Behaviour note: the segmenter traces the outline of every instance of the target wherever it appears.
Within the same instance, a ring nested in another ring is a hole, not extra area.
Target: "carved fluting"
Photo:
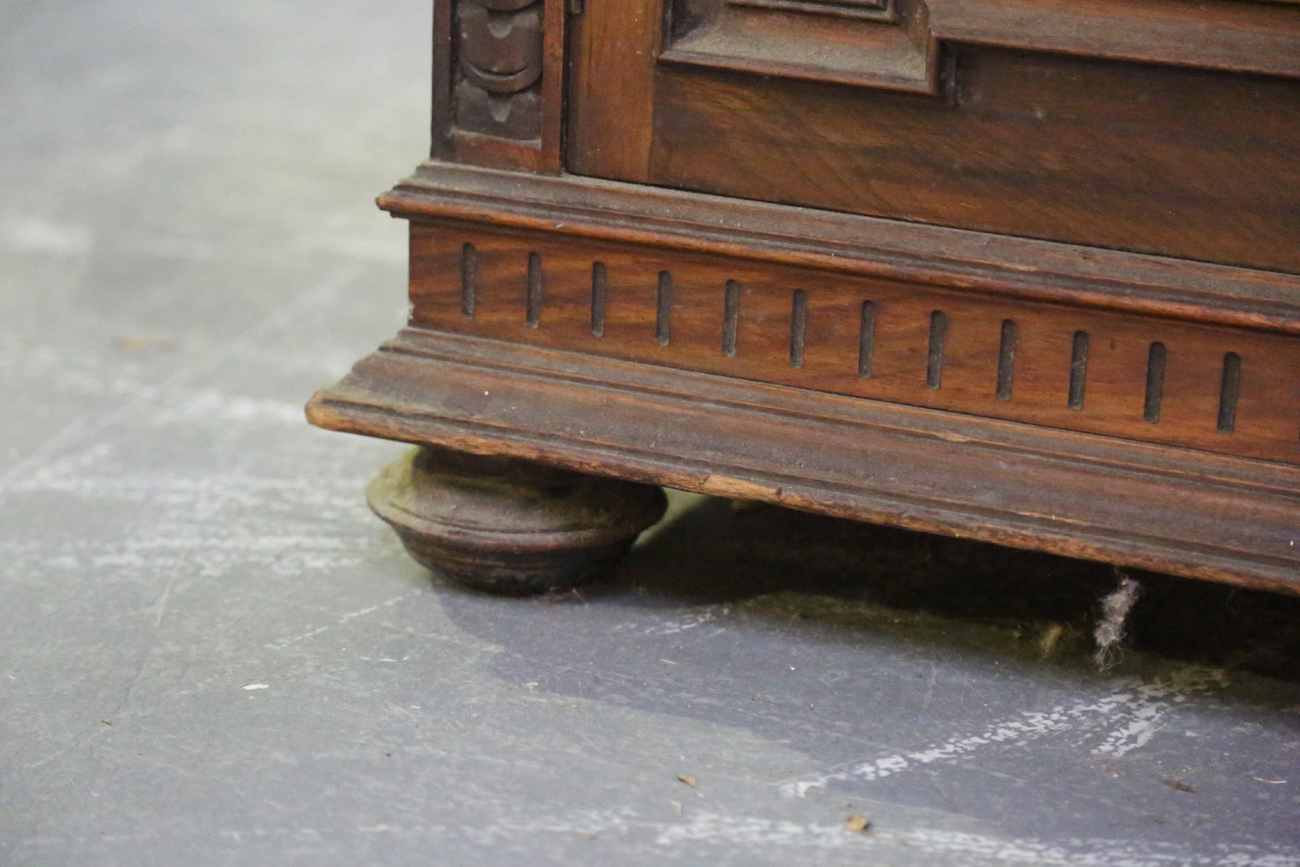
[[[462,130],[508,139],[528,140],[540,137],[541,119],[539,85],[542,72],[542,3],[537,0],[461,0],[456,8],[457,78],[455,89],[455,126]]]
[[[1215,332],[1177,321],[927,289],[920,284],[886,283],[724,260],[704,265],[673,252],[634,246],[588,245],[581,238],[419,227],[412,232],[412,324],[422,327],[754,381],[1092,434],[1291,464],[1300,469],[1300,374],[1295,365],[1300,339],[1232,327]]]

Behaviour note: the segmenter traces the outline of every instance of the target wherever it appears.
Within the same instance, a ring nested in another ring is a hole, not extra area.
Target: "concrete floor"
[[[497,599],[456,588],[417,568],[362,503],[363,484],[402,447],[309,429],[300,404],[402,323],[404,228],[372,208],[371,197],[416,165],[426,142],[428,0],[0,0],[0,863],[7,865],[709,864],[1074,865],[1300,865],[1300,607],[1297,600],[1148,575],[1118,665],[1099,674],[1088,637],[1099,597],[1116,582],[1108,568],[684,496],[610,586],[554,598]],[[850,815],[870,816],[868,835],[844,827]]]

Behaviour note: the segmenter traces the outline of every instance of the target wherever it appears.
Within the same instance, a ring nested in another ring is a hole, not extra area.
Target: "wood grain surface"
[[[1300,334],[1300,276],[1013,237],[751,201],[569,175],[556,179],[430,161],[379,199],[380,206],[399,216],[416,220],[456,220],[563,234],[579,238],[618,241],[815,268],[836,273],[892,278],[983,294],[1001,295],[1196,322]]]
[[[570,171],[604,177],[616,177],[630,181],[646,181],[652,137],[652,111],[654,103],[654,64],[662,38],[663,0],[636,0],[632,2],[591,2],[571,23],[567,113],[568,145],[565,164]]]
[[[618,4],[619,22],[592,7],[576,26],[568,166],[577,173],[758,200],[1273,270],[1300,272],[1300,89],[1300,9],[1295,4],[1176,0],[1071,3],[1054,0],[900,2],[894,23],[702,1],[676,6],[668,24],[658,25],[659,0]]]
[[[664,186],[999,233],[1294,272],[1300,269],[1300,81],[970,47],[956,52],[953,100],[733,74],[661,69],[657,79],[650,181]]]
[[[821,81],[840,81],[890,89],[934,93],[938,85],[932,60],[941,45],[980,45],[1270,75],[1300,77],[1300,11],[1287,1],[1274,4],[1185,0],[1091,0],[902,0],[878,5],[869,14],[847,15],[839,4],[782,0],[685,0],[679,3],[661,57],[669,62]]]
[[[1300,463],[1300,342],[1297,338],[1083,310],[1066,305],[982,297],[898,281],[856,278],[747,260],[669,252],[651,247],[584,242],[561,236],[414,223],[411,231],[411,323],[431,328],[815,390],[1270,460]]]

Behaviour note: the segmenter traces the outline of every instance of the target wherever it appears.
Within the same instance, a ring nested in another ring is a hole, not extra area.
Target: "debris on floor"
[[[1102,599],[1102,615],[1099,619],[1094,634],[1097,649],[1094,658],[1099,669],[1105,671],[1114,665],[1115,658],[1114,649],[1124,636],[1124,624],[1138,597],[1140,589],[1138,582],[1116,567],[1115,573],[1121,579],[1117,587]]]
[[[1043,631],[1039,644],[1039,652],[1040,658],[1044,659],[1048,658],[1051,654],[1064,631],[1064,625],[1057,623],[1053,623]]]

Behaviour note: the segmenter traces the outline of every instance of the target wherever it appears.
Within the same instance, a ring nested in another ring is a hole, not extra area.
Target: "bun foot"
[[[516,458],[475,455],[424,445],[386,467],[367,489],[367,501],[374,512],[394,528],[413,559],[452,580],[493,593],[524,594],[566,589],[596,581],[612,572],[641,532],[662,518],[667,499],[659,487],[581,474]]]

